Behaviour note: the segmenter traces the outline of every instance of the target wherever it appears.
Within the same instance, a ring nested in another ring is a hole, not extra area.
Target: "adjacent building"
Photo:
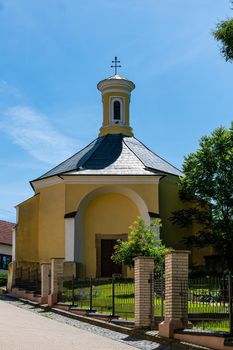
[[[11,262],[12,258],[12,232],[15,227],[15,224],[7,221],[0,220],[0,273],[7,273],[9,263]]]

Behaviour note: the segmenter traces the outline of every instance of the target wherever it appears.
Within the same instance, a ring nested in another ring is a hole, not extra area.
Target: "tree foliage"
[[[114,253],[111,258],[115,263],[119,264],[123,264],[131,268],[134,266],[134,258],[138,256],[150,256],[155,258],[155,266],[159,266],[162,264],[163,258],[164,253],[169,250],[161,243],[161,241],[159,238],[159,229],[161,225],[159,219],[153,220],[149,226],[145,224],[144,220],[138,217],[136,221],[130,226],[130,233],[127,241],[117,240],[117,243],[114,248]]]
[[[214,37],[217,41],[221,42],[221,52],[226,61],[228,61],[232,62],[233,60],[233,18],[225,20],[217,24],[217,28],[216,29],[213,33]],[[232,3],[233,5],[233,0]]]
[[[184,176],[180,180],[180,198],[185,202],[191,204],[185,209],[179,210],[174,212],[171,219],[174,223],[184,227],[194,224],[197,230],[193,236],[186,238],[186,243],[200,247],[212,245],[216,251],[224,256],[227,267],[233,270],[233,261],[232,257],[233,251],[233,125],[228,129],[222,127],[218,128],[209,136],[202,137],[199,143],[199,149],[185,158],[183,168]]]

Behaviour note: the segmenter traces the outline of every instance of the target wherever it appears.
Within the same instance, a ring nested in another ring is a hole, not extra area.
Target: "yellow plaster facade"
[[[41,188],[40,193],[39,218],[38,232],[39,232],[38,246],[39,254],[39,262],[49,262],[52,257],[64,257],[64,244],[65,246],[64,233],[65,226],[64,222],[65,200],[65,184],[57,184],[59,185]]]
[[[39,211],[39,194],[38,194],[20,204],[18,207],[18,215],[20,219],[17,224],[16,229],[17,234],[16,255],[18,261],[29,261],[36,262],[39,260],[38,249],[38,237],[39,231],[38,233]]]
[[[117,186],[94,184],[58,184],[41,188],[36,195],[19,205],[19,222],[17,226],[17,235],[16,256],[18,261],[25,261],[44,263],[55,257],[65,258],[65,214],[78,211],[89,194],[90,198],[85,205],[83,213],[84,217],[84,246],[84,260],[82,264],[82,274],[89,276],[96,276],[96,234],[116,235],[129,233],[129,227],[132,223],[141,213],[136,203],[124,193],[129,190],[138,195],[145,204],[148,212],[159,213],[162,219],[161,237],[167,246],[177,249],[185,249],[182,239],[191,233],[184,229],[174,227],[169,219],[173,210],[181,209],[183,205],[179,198],[176,176],[168,176],[160,180],[159,184],[122,184]],[[212,254],[212,248],[192,249],[192,263],[199,266],[204,264],[203,256]],[[93,192],[95,196],[90,196]]]
[[[96,252],[96,234],[107,235],[120,235],[129,233],[129,227],[132,223],[140,214],[136,205],[127,197],[117,193],[107,193],[97,197],[90,202],[86,208],[84,215],[84,258],[86,263],[85,266],[85,275],[89,277],[96,276],[96,270],[97,268],[96,263],[97,259]]]
[[[87,195],[93,192],[98,189],[108,190],[108,188],[111,188],[111,185],[88,184],[77,185],[75,184],[69,184],[65,186],[66,192],[65,203],[66,213],[73,212],[77,211],[79,207],[81,202],[85,199]],[[158,184],[154,184],[137,184],[139,185],[131,184],[121,184],[114,187],[120,191],[120,192],[124,192],[124,190],[130,189],[131,191],[136,193],[146,204],[149,211],[154,212],[158,212]]]
[[[134,194],[140,198],[149,212],[158,212],[158,184],[123,184],[119,185],[81,184],[67,184],[63,183],[40,188],[35,196],[24,202],[19,205],[19,223],[17,227],[17,242],[16,259],[19,261],[31,261],[42,263],[50,262],[51,258],[65,258],[65,247],[66,243],[65,220],[64,216],[72,212],[78,212],[83,202],[89,197],[83,208],[83,217],[84,261],[78,266],[82,265],[82,275],[85,270],[85,276],[96,276],[96,258],[95,235],[98,234],[110,235],[129,234],[129,227],[137,217],[143,215],[137,203],[129,197],[128,192]]]

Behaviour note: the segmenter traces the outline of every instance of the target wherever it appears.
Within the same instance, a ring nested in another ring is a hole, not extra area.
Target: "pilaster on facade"
[[[65,261],[69,262],[73,262],[74,261],[75,247],[74,249],[75,239],[75,217],[67,217],[69,218],[65,218]]]

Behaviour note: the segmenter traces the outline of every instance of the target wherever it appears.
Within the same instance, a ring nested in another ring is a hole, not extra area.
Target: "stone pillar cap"
[[[174,254],[191,254],[191,251],[187,250],[171,250],[167,252],[163,255]]]
[[[134,261],[140,259],[153,259],[154,261],[154,257],[148,256],[140,256],[133,258]]]

